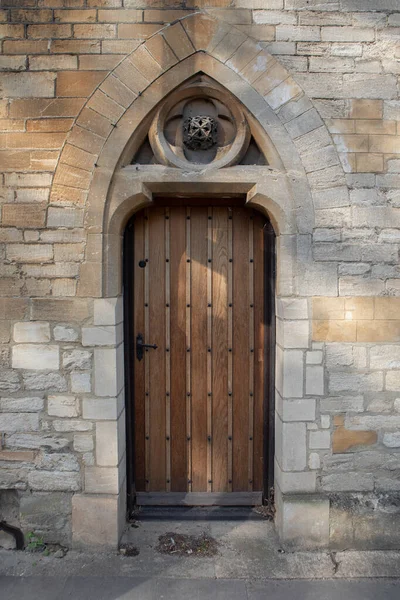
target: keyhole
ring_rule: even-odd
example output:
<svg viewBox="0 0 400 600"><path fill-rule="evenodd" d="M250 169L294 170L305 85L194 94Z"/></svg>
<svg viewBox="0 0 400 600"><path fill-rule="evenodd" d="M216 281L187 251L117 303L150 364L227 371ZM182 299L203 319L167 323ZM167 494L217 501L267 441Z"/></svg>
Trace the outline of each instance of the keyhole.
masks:
<svg viewBox="0 0 400 600"><path fill-rule="evenodd" d="M146 266L146 261L144 260L140 260L138 264L140 268L145 268Z"/></svg>

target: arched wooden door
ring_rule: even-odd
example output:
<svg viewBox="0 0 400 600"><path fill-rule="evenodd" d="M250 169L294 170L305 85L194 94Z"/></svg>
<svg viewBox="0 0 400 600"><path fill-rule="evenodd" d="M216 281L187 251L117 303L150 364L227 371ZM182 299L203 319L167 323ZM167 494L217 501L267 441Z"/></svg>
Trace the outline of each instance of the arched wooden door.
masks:
<svg viewBox="0 0 400 600"><path fill-rule="evenodd" d="M273 295L272 274L274 239L272 227L260 213L243 207L243 201L189 200L185 202L170 198L157 201L155 206L137 213L128 226L125 247L125 311L127 344L128 442L128 487L137 504L250 505L261 503L267 480L268 418L268 398L273 375L271 337L273 330Z"/></svg>

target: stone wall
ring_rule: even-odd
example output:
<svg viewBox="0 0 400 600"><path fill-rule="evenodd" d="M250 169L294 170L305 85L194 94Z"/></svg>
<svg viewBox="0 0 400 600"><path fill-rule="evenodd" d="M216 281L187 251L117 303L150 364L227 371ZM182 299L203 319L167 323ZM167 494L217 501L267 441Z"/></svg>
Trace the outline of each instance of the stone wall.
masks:
<svg viewBox="0 0 400 600"><path fill-rule="evenodd" d="M247 79L275 110L300 155L312 194L315 224L279 241L281 292L277 305L277 434L276 466L278 525L288 541L298 542L317 515L320 525L313 542L333 546L398 547L400 457L399 421L400 417L400 103L398 91L400 68L400 11L392 0L216 0L180 3L137 0L3 0L0 12L0 131L1 268L0 291L0 434L0 490L16 493L21 509L17 520L25 531L36 530L54 541L70 544L73 526L76 543L92 543L89 514L104 514L103 542L116 545L117 496L125 481L122 319L122 299L103 299L98 276L103 232L85 219L88 193L100 150L136 95L115 76L102 85L109 74L145 40L160 71L169 70L167 56L152 36L166 25L199 9L223 24L233 25L235 34L225 43L224 64L246 43L251 61L255 61L248 35L258 41L257 52L266 50L276 58L268 63L268 90L257 68ZM283 257L291 252L298 257L299 270L291 272ZM181 58L175 37L169 43L175 64ZM148 73L140 62L132 62L145 79ZM55 518L43 520L44 504ZM291 78L290 96L284 99L289 73ZM309 522L305 517L303 498L308 507ZM75 508L75 522L71 523L72 504ZM247 65L231 67L237 73Z"/></svg>

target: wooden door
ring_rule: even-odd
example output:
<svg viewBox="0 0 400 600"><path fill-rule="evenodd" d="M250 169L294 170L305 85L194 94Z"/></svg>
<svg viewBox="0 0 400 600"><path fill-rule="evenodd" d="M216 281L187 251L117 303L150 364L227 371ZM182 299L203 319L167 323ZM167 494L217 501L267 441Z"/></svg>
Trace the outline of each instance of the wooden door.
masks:
<svg viewBox="0 0 400 600"><path fill-rule="evenodd" d="M137 214L133 222L133 242L127 248L126 264L133 277L132 293L127 305L128 312L133 315L133 325L130 330L130 349L127 367L132 376L133 451L132 478L137 504L261 504L265 474L265 420L268 412L265 406L266 389L265 372L268 366L268 317L265 313L265 272L268 259L265 250L265 220L259 213L237 205L208 205L206 200L191 206L166 202ZM143 358L139 361L137 341L141 340L158 348L143 348Z"/></svg>

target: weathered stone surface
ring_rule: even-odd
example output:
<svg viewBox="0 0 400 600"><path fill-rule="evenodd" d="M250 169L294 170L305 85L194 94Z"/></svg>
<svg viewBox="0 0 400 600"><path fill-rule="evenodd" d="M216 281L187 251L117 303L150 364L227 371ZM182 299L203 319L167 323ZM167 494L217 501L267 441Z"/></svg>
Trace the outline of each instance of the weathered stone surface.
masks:
<svg viewBox="0 0 400 600"><path fill-rule="evenodd" d="M368 491L372 491L374 486L374 479L372 474L365 474L354 472L350 472L348 473L327 475L321 478L321 482L322 490L329 492L339 492Z"/></svg>
<svg viewBox="0 0 400 600"><path fill-rule="evenodd" d="M43 492L37 492L23 494L20 499L20 516L22 529L26 532L34 531L44 539L48 543L57 543L69 546L71 542L71 493L62 492L53 492L49 493Z"/></svg>
<svg viewBox="0 0 400 600"><path fill-rule="evenodd" d="M20 381L18 373L12 370L8 369L0 369L0 392L15 392L20 389L21 385L20 386Z"/></svg>
<svg viewBox="0 0 400 600"><path fill-rule="evenodd" d="M66 395L60 396L50 395L48 398L48 414L51 416L66 417L70 418L79 416L79 404L75 396L70 396Z"/></svg>
<svg viewBox="0 0 400 600"><path fill-rule="evenodd" d="M15 323L13 336L15 342L22 343L30 342L39 343L45 343L50 341L50 328L48 323L34 322L18 322L20 323Z"/></svg>
<svg viewBox="0 0 400 600"><path fill-rule="evenodd" d="M369 446L375 444L377 441L377 433L374 431L355 431L349 430L342 426L334 429L332 440L332 449L333 453L340 454L349 451L355 451L363 446Z"/></svg>
<svg viewBox="0 0 400 600"><path fill-rule="evenodd" d="M23 377L25 388L28 390L43 390L52 391L63 392L67 390L67 385L66 381L64 377L58 373L28 373L23 373Z"/></svg>
<svg viewBox="0 0 400 600"><path fill-rule="evenodd" d="M14 398L10 398L4 397L0 398L0 411L5 412L26 412L24 413L31 412L35 413L44 409L44 399L40 397L33 397Z"/></svg>
<svg viewBox="0 0 400 600"><path fill-rule="evenodd" d="M90 369L91 365L91 360L92 354L88 351L75 349L77 350L68 351L63 353L62 358L62 364L65 369L76 369L81 370Z"/></svg>
<svg viewBox="0 0 400 600"><path fill-rule="evenodd" d="M79 471L80 467L77 458L73 454L69 453L52 453L54 454L41 453L37 458L35 462L38 469L49 471Z"/></svg>
<svg viewBox="0 0 400 600"><path fill-rule="evenodd" d="M0 413L0 432L10 433L32 431L37 431L39 428L39 415L30 413Z"/></svg>
<svg viewBox="0 0 400 600"><path fill-rule="evenodd" d="M391 448L396 448L400 447L400 432L388 432L383 435L383 439L382 441L385 446Z"/></svg>
<svg viewBox="0 0 400 600"><path fill-rule="evenodd" d="M81 490L81 479L79 473L62 471L41 471L31 471L28 476L28 483L32 490L47 491L71 491L75 492Z"/></svg>
<svg viewBox="0 0 400 600"><path fill-rule="evenodd" d="M6 443L6 447L11 448L38 449L43 448L55 450L63 449L69 446L71 442L67 439L53 434L27 434L18 433L7 435Z"/></svg>
<svg viewBox="0 0 400 600"><path fill-rule="evenodd" d="M72 342L77 341L78 337L78 333L74 328L60 325L56 325L53 330L53 335L55 340L58 341Z"/></svg>
<svg viewBox="0 0 400 600"><path fill-rule="evenodd" d="M12 356L12 365L14 368L36 370L55 370L59 368L59 350L58 346L31 344L21 344L13 347Z"/></svg>

